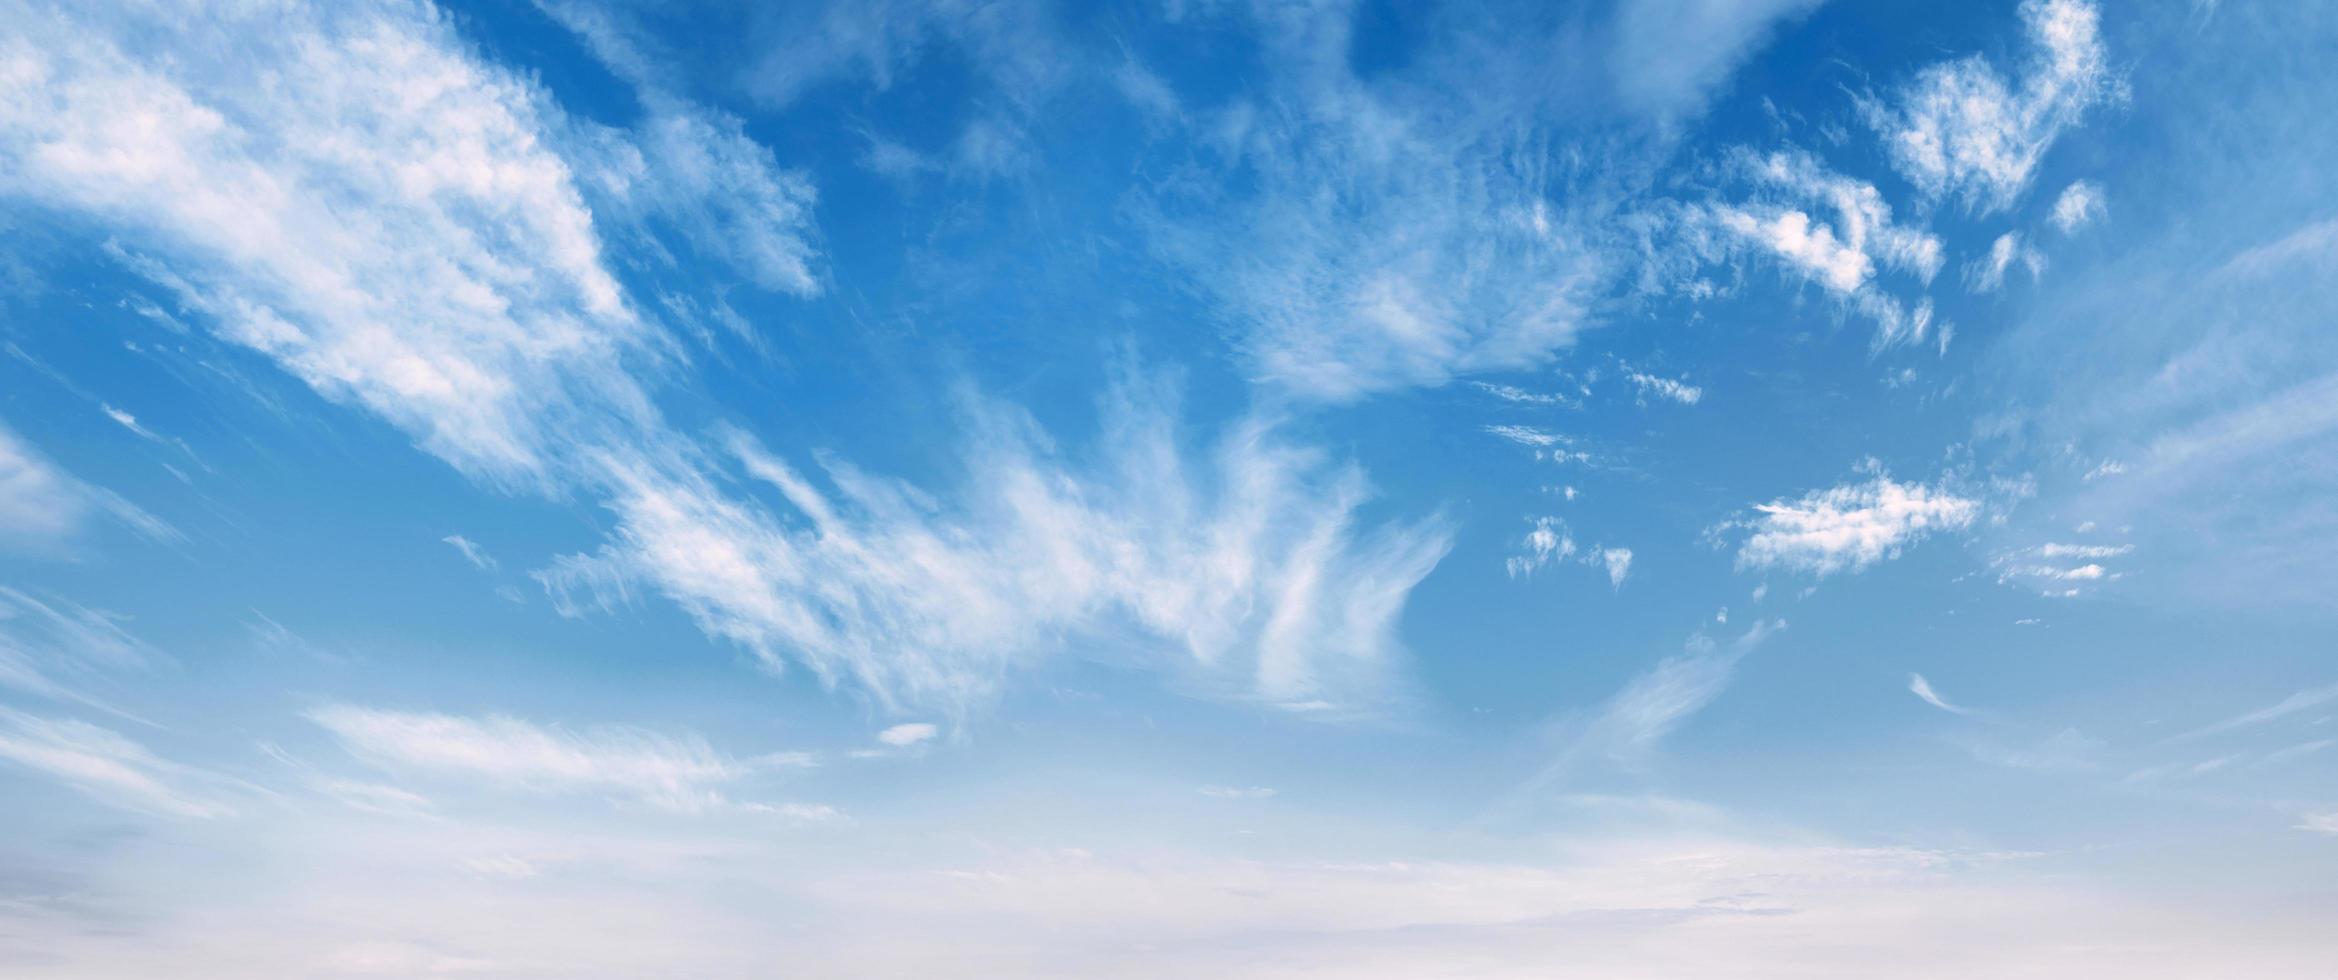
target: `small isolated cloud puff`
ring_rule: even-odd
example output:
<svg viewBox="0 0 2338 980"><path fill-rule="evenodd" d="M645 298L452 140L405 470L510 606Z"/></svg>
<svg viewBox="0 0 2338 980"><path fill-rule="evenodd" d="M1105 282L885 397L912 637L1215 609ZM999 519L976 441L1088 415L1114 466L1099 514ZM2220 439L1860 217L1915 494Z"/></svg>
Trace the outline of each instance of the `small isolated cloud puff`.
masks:
<svg viewBox="0 0 2338 980"><path fill-rule="evenodd" d="M1612 587L1619 588L1629 574L1633 559L1633 552L1625 547L1600 550L1600 559L1606 571Z"/></svg>
<svg viewBox="0 0 2338 980"><path fill-rule="evenodd" d="M1687 383L1683 380L1660 377L1642 372L1633 371L1625 376L1639 391L1643 402L1650 396L1677 402L1684 405L1696 405L1702 400L1703 388Z"/></svg>
<svg viewBox="0 0 2338 980"><path fill-rule="evenodd" d="M2104 215L2107 209L2103 192L2099 185L2084 179L2072 183L2058 196L2051 210L2049 220L2061 233L2070 234Z"/></svg>
<svg viewBox="0 0 2338 980"><path fill-rule="evenodd" d="M1205 786L1199 790L1201 795L1221 799L1250 800L1273 798L1278 791L1270 787L1249 787Z"/></svg>
<svg viewBox="0 0 2338 980"><path fill-rule="evenodd" d="M1950 703L1935 691L1928 680L1920 674L1910 674L1909 690L1920 699L1941 710L1956 714L1969 714L1968 710Z"/></svg>
<svg viewBox="0 0 2338 980"><path fill-rule="evenodd" d="M1987 255L1976 259L1967 269L1967 279L1976 293L1994 293L2004 285L2008 271L2017 263L2027 271L2032 281L2036 280L2044 271L2045 261L2043 253L2026 243L2019 232L2006 232L1994 241Z"/></svg>
<svg viewBox="0 0 2338 980"><path fill-rule="evenodd" d="M929 741L938 735L938 727L930 723L905 723L888 727L877 734L876 740L884 745L899 748L911 747Z"/></svg>
<svg viewBox="0 0 2338 980"><path fill-rule="evenodd" d="M2032 48L2017 79L2008 79L1977 55L1928 67L1898 93L1891 105L1871 101L1865 107L1869 124L1884 136L1893 166L1928 198L1957 197L1983 215L2008 208L2027 187L2041 158L2053 141L2089 107L2105 99L2112 86L2095 6L2085 0L2025 0L2019 11Z"/></svg>
<svg viewBox="0 0 2338 980"><path fill-rule="evenodd" d="M1898 556L1902 548L1936 532L1968 528L1980 511L1980 502L1940 486L1900 483L1879 472L1869 480L1810 492L1796 499L1781 499L1753 507L1756 516L1721 526L1751 531L1738 550L1736 565L1742 569L1778 568L1823 577L1845 571L1858 572L1877 562Z"/></svg>
<svg viewBox="0 0 2338 980"><path fill-rule="evenodd" d="M1504 566L1510 577L1515 578L1530 575L1554 561L1564 561L1576 554L1577 546L1559 518L1546 516L1533 519L1531 530L1520 542L1521 553L1508 558Z"/></svg>
<svg viewBox="0 0 2338 980"><path fill-rule="evenodd" d="M1619 587L1628 575L1633 559L1633 552L1627 548L1607 548L1596 545L1587 550L1580 550L1561 519L1549 516L1532 518L1530 530L1519 542L1519 552L1505 559L1505 569L1510 578L1530 577L1536 572L1554 563L1570 563L1603 567L1613 587Z"/></svg>
<svg viewBox="0 0 2338 980"><path fill-rule="evenodd" d="M453 547L471 564L480 571L494 572L498 566L494 558L481 546L460 534L453 534L440 539L445 543Z"/></svg>

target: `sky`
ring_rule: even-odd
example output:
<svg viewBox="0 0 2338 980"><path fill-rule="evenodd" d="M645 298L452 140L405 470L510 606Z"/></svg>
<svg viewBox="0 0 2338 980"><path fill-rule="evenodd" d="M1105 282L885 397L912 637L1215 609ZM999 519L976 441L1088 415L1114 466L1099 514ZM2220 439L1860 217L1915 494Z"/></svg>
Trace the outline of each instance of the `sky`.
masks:
<svg viewBox="0 0 2338 980"><path fill-rule="evenodd" d="M0 972L13 977L2322 977L2338 954L2338 178L2338 6L2277 2L1670 0L1428 4L1327 0L804 2L0 0Z"/></svg>

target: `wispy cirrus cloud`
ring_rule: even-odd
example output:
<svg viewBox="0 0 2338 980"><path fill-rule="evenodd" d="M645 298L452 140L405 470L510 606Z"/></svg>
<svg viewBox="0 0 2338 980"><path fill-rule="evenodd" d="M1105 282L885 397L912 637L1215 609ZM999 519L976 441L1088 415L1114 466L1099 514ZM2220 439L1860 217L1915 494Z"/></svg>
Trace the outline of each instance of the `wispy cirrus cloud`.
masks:
<svg viewBox="0 0 2338 980"><path fill-rule="evenodd" d="M679 350L674 336L610 269L609 248L679 225L759 282L797 294L820 288L808 236L810 191L726 117L673 98L614 22L554 5L654 109L637 130L600 129L568 117L528 78L484 62L431 7L389 2L290 8L268 20L162 11L151 25L99 9L38 5L26 10L0 110L0 191L118 231L133 270L169 287L222 337L265 354L328 398L385 417L427 450L489 487L605 501L619 521L608 548L563 562L544 575L570 612L640 590L670 596L710 635L744 644L774 665L792 659L890 700L963 703L992 689L1005 669L1046 654L1064 634L1125 623L1188 648L1204 667L1242 656L1261 697L1315 702L1328 690L1367 691L1389 669L1403 597L1442 556L1448 537L1436 521L1359 530L1353 516L1367 494L1363 474L1277 440L1263 420L1230 428L1216 457L1198 465L1180 459L1160 405L1122 413L1133 448L1088 468L1049 458L1045 439L998 406L984 406L966 452L971 484L954 513L936 514L924 493L825 458L833 491L813 491L762 449L707 444L666 424L652 393ZM730 465L779 495L740 492Z"/></svg>
<svg viewBox="0 0 2338 980"><path fill-rule="evenodd" d="M0 423L0 549L57 554L94 516L105 515L150 539L173 542L181 537L173 527L110 491L82 482L33 448L5 425Z"/></svg>
<svg viewBox="0 0 2338 980"><path fill-rule="evenodd" d="M1313 401L1346 402L1393 389L1437 385L1468 374L1533 367L1573 341L1586 324L1608 263L1559 193L1565 165L1554 148L1549 90L1538 84L1487 85L1485 73L1531 79L1573 47L1597 55L1564 26L1539 22L1522 35L1474 31L1461 21L1439 21L1419 38L1408 85L1383 85L1359 76L1346 54L1359 14L1346 6L1249 7L1272 51L1259 91L1194 117L1200 174L1154 188L1141 199L1140 226L1155 252L1188 275L1225 323L1256 379Z"/></svg>
<svg viewBox="0 0 2338 980"><path fill-rule="evenodd" d="M682 604L708 633L741 643L773 664L798 659L830 682L850 680L884 700L961 707L987 696L1006 670L1050 655L1065 635L1124 632L1189 653L1188 666L1233 692L1279 704L1372 702L1384 696L1398 647L1393 630L1408 594L1450 548L1450 534L1439 519L1363 528L1354 516L1370 493L1362 471L1281 441L1262 418L1238 423L1205 455L1186 452L1172 393L1162 383L1130 379L1107 400L1101 458L1081 459L1058 452L1017 410L970 398L965 482L943 498L824 456L820 473L807 475L741 434L728 445L742 472L774 493L799 523L784 523L759 504L727 496L701 478L631 461L613 508L622 518L616 543L597 553L564 558L540 577L570 612L623 603L628 582L648 582Z"/></svg>
<svg viewBox="0 0 2338 980"><path fill-rule="evenodd" d="M52 700L74 702L143 724L147 723L87 692L90 683L103 675L142 670L161 660L160 655L124 629L116 617L60 598L36 596L0 585L0 686Z"/></svg>
<svg viewBox="0 0 2338 980"><path fill-rule="evenodd" d="M497 570L498 564L491 554L482 546L460 534L452 534L441 538L442 542L456 549L465 560L480 571L491 572Z"/></svg>
<svg viewBox="0 0 2338 980"><path fill-rule="evenodd" d="M810 764L808 755L783 754L743 760L720 753L696 735L670 735L629 727L605 727L576 731L544 726L506 716L473 717L389 710L338 704L311 709L305 716L334 735L353 754L385 769L428 777L450 778L528 792L557 793L598 792L687 813L730 805L722 789L759 771Z"/></svg>
<svg viewBox="0 0 2338 980"><path fill-rule="evenodd" d="M54 778L103 801L129 809L178 817L215 818L230 816L237 812L224 791L235 785L211 773L165 760L143 745L109 729L77 720L45 717L0 707L0 759Z"/></svg>
<svg viewBox="0 0 2338 980"><path fill-rule="evenodd" d="M1691 113L1782 25L1818 7L1823 0L1751 0L1747 2L1715 3L1704 0L1630 0L1617 6L1608 59L1618 92L1628 106L1669 118Z"/></svg>
<svg viewBox="0 0 2338 980"><path fill-rule="evenodd" d="M1918 698L1926 703L1949 713L1962 715L1971 713L1968 709L1951 703L1934 689L1929 680L1920 674L1910 674L1909 690Z"/></svg>
<svg viewBox="0 0 2338 980"><path fill-rule="evenodd" d="M2186 742L2262 725L2334 701L2338 701L2338 684L2300 690L2273 704L2222 721L2192 729L2166 739L2169 743Z"/></svg>
<svg viewBox="0 0 2338 980"><path fill-rule="evenodd" d="M1759 620L1736 638L1723 644L1701 633L1691 636L1682 654L1666 658L1638 676L1588 714L1562 722L1553 728L1556 750L1550 760L1521 790L1529 794L1547 787L1590 762L1627 767L1643 765L1664 739L1721 695L1731 681L1738 662L1788 625L1782 620Z"/></svg>

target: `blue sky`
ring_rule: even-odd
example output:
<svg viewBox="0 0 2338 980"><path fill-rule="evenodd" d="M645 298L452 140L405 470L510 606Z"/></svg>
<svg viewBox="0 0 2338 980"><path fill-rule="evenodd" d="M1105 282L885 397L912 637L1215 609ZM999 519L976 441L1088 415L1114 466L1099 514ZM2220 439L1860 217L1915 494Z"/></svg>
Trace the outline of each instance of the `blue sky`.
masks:
<svg viewBox="0 0 2338 980"><path fill-rule="evenodd" d="M1628 0L1571 4L1166 3L8 3L0 4L0 929L0 972L27 977L252 976L2321 976L2338 953L2338 334L2336 11L2311 4Z"/></svg>

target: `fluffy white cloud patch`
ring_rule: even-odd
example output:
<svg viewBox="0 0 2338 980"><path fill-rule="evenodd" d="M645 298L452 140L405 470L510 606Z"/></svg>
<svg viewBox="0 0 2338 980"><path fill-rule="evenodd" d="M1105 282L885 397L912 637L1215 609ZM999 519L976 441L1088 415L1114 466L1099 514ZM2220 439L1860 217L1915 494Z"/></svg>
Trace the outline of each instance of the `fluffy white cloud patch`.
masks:
<svg viewBox="0 0 2338 980"><path fill-rule="evenodd" d="M1943 244L1931 232L1899 222L1874 185L1836 173L1805 152L1790 150L1759 156L1739 152L1733 160L1733 171L1750 184L1755 196L1742 202L1689 206L1682 211L1692 251L1707 259L1731 258L1750 250L1780 263L1789 273L1820 286L1846 306L1878 323L1877 347L1924 339L1932 321L1929 301L1919 301L1912 310L1879 283L1880 273L1889 270L1928 285L1943 264Z"/></svg>
<svg viewBox="0 0 2338 980"><path fill-rule="evenodd" d="M930 723L903 723L886 728L877 735L877 741L887 746L902 748L918 745L935 738L938 733L938 727Z"/></svg>
<svg viewBox="0 0 2338 980"><path fill-rule="evenodd" d="M2028 187L2042 156L2064 129L2076 123L2086 109L2106 99L2112 85L2095 6L2086 0L2024 0L2020 14L2031 48L2015 78L2009 78L1978 55L1927 67L1887 103L1868 105L1869 123L1883 135L1894 167L1929 198L1957 197L1983 215L2005 209Z"/></svg>
<svg viewBox="0 0 2338 980"><path fill-rule="evenodd" d="M1979 501L1939 486L1898 482L1880 471L1864 482L1850 483L1753 506L1753 516L1723 526L1749 532L1736 553L1739 568L1789 570L1822 577L1841 572L1858 572L1877 562L1897 556L1904 547L1937 532L1961 530L1970 526L1981 509Z"/></svg>
<svg viewBox="0 0 2338 980"><path fill-rule="evenodd" d="M2049 220L2061 233L2070 234L2101 217L2107 210L2106 199L2100 186L2090 181L2081 180L2072 183L2058 196L2049 214Z"/></svg>

